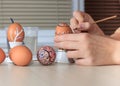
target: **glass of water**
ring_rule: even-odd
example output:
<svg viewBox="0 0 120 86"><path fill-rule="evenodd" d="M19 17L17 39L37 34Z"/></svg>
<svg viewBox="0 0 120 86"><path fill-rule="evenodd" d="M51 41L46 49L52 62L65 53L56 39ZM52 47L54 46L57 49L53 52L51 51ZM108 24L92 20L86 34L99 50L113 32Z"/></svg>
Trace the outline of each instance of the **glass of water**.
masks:
<svg viewBox="0 0 120 86"><path fill-rule="evenodd" d="M37 27L24 27L25 35L24 42L25 46L27 46L31 51L33 55L33 59L35 57L36 59L37 47L38 43L37 45L38 41L38 32L39 28Z"/></svg>

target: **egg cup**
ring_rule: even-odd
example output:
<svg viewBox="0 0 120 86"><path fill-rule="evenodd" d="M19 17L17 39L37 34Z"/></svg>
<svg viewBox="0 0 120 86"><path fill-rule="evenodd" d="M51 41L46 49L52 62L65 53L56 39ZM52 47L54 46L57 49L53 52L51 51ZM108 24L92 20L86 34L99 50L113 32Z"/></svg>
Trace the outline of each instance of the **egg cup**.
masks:
<svg viewBox="0 0 120 86"><path fill-rule="evenodd" d="M23 42L9 42L10 49L11 48L12 48L16 46L23 45Z"/></svg>

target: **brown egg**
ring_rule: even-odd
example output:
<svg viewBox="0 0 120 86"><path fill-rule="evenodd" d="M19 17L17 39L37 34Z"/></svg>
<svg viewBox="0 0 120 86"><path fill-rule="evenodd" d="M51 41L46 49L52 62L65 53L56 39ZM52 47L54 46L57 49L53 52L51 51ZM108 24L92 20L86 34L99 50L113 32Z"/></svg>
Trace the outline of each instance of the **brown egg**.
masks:
<svg viewBox="0 0 120 86"><path fill-rule="evenodd" d="M2 63L5 59L6 56L4 51L2 51L4 50L0 48L0 63Z"/></svg>
<svg viewBox="0 0 120 86"><path fill-rule="evenodd" d="M8 27L7 34L7 38L9 42L22 42L24 38L24 31L22 26L18 23L14 23L10 24L10 26Z"/></svg>
<svg viewBox="0 0 120 86"><path fill-rule="evenodd" d="M67 34L72 33L72 31L68 24L64 23L59 24L56 28L56 30L55 35Z"/></svg>
<svg viewBox="0 0 120 86"><path fill-rule="evenodd" d="M28 48L25 46L20 45L22 46L18 46L11 48L13 49L10 49L9 55L10 59L14 62L13 63L19 66L26 66L27 65L31 62L32 58L32 53L29 48Z"/></svg>

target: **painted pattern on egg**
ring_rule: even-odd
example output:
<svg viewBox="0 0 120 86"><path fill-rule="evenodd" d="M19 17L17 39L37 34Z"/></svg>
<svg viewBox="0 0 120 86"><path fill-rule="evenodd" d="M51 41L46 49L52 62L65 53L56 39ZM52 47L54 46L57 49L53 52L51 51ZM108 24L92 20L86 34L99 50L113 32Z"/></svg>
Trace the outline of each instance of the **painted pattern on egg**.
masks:
<svg viewBox="0 0 120 86"><path fill-rule="evenodd" d="M53 48L49 46L44 46L40 48L37 53L37 57L39 62L44 65L48 65L52 64L55 60L56 56L56 54Z"/></svg>

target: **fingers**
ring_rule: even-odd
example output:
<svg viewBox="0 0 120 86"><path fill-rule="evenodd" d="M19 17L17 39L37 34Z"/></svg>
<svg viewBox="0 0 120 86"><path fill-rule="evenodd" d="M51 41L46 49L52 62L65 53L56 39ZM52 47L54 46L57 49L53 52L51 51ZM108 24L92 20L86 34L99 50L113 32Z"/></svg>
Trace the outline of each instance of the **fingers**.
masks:
<svg viewBox="0 0 120 86"><path fill-rule="evenodd" d="M75 33L79 33L83 31L86 31L90 33L95 34L104 35L104 33L103 32L97 24L95 24L95 22L92 17L88 14L83 12L77 11L76 10L73 14L73 17L70 22L72 31ZM76 22L78 23L75 23Z"/></svg>
<svg viewBox="0 0 120 86"><path fill-rule="evenodd" d="M75 63L79 65L85 65L85 66L89 65L93 65L92 61L88 58L84 58L86 59L79 59L75 60Z"/></svg>
<svg viewBox="0 0 120 86"><path fill-rule="evenodd" d="M79 45L77 42L74 42L70 41L72 42L66 41L63 42L55 43L55 47L65 49L72 49L76 50L79 49ZM78 47L76 47L77 45Z"/></svg>
<svg viewBox="0 0 120 86"><path fill-rule="evenodd" d="M81 33L77 34L65 34L57 36L55 36L54 41L56 42L69 41L79 42L83 42L83 41L88 39L90 36L90 34L86 33Z"/></svg>
<svg viewBox="0 0 120 86"><path fill-rule="evenodd" d="M89 30L90 26L90 22L84 22L85 20L89 20L89 17L91 21L92 18L86 15L89 15L87 14L79 11L75 11L73 14L73 18L71 18L70 22L70 26L73 32L78 33L79 33L83 30Z"/></svg>
<svg viewBox="0 0 120 86"><path fill-rule="evenodd" d="M83 12L77 11L76 10L73 14L73 16L76 20L74 21L77 21L79 25L84 22L89 22L91 24L95 22L92 17L88 14ZM73 23L72 21L71 24ZM96 25L95 23L94 25Z"/></svg>
<svg viewBox="0 0 120 86"><path fill-rule="evenodd" d="M119 33L120 35L120 27L117 29L116 30L114 33Z"/></svg>
<svg viewBox="0 0 120 86"><path fill-rule="evenodd" d="M117 40L120 40L120 27L117 29L116 30L110 37Z"/></svg>
<svg viewBox="0 0 120 86"><path fill-rule="evenodd" d="M87 22L94 23L94 21L92 17L88 14L80 11L74 11L73 13L73 17L79 22L77 23Z"/></svg>
<svg viewBox="0 0 120 86"><path fill-rule="evenodd" d="M68 58L72 58L76 59L79 58L83 58L84 57L85 59L86 55L85 57L86 53L81 51L84 49L81 48L80 50L68 51L67 52L67 56Z"/></svg>
<svg viewBox="0 0 120 86"><path fill-rule="evenodd" d="M77 20L73 17L74 18L71 18L70 22L70 26L72 30L78 29L79 30L88 30L90 27L90 23L88 22L84 22L79 24Z"/></svg>
<svg viewBox="0 0 120 86"><path fill-rule="evenodd" d="M79 24L83 22L84 20L84 18L81 12L79 11L74 11L73 13L73 17L77 20Z"/></svg>
<svg viewBox="0 0 120 86"><path fill-rule="evenodd" d="M70 26L72 29L79 28L77 26L79 25L77 20L73 17L73 18L70 19Z"/></svg>
<svg viewBox="0 0 120 86"><path fill-rule="evenodd" d="M54 41L56 42L69 41L74 41L79 40L75 37L78 37L77 34L72 35L74 34L62 34L64 35L55 36Z"/></svg>

